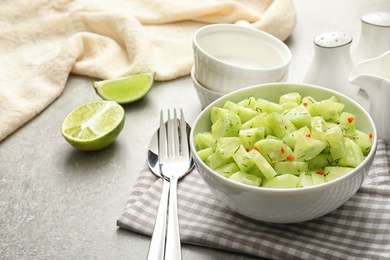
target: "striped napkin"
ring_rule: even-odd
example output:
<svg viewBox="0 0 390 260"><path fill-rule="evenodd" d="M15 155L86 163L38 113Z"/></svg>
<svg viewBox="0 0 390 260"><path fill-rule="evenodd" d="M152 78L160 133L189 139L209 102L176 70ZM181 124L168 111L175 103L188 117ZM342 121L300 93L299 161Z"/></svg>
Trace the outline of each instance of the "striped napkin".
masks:
<svg viewBox="0 0 390 260"><path fill-rule="evenodd" d="M230 210L214 197L196 170L192 172L179 182L178 197L178 203L181 239L184 243L232 251L255 256L273 259L383 259L390 259L390 178L387 153L385 143L380 140L373 166L363 185L353 197L341 207L325 216L311 221L295 224L269 224L253 220L242 216ZM128 201L125 210L117 222L119 227L150 236L153 229L162 187L162 181L155 177L146 167L141 172Z"/></svg>

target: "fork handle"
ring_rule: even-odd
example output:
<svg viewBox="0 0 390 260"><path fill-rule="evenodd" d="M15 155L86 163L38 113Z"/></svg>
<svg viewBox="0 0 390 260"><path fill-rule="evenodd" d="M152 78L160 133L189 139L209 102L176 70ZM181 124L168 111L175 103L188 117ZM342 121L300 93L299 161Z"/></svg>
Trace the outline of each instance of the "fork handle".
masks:
<svg viewBox="0 0 390 260"><path fill-rule="evenodd" d="M165 243L166 233L166 221L168 205L169 192L170 188L170 183L162 177L163 181L163 185L161 197L157 214L154 227L153 234L152 236L147 259L150 260L163 260L164 258Z"/></svg>
<svg viewBox="0 0 390 260"><path fill-rule="evenodd" d="M177 205L177 184L178 180L175 178L170 178L169 206L168 220L167 237L165 252L165 259L174 260L181 260L181 248L180 235Z"/></svg>

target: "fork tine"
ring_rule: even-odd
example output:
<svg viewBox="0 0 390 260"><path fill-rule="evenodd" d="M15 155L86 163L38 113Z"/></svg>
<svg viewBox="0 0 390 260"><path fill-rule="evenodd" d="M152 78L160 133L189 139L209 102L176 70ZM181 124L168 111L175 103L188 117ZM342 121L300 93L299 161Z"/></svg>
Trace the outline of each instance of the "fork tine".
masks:
<svg viewBox="0 0 390 260"><path fill-rule="evenodd" d="M174 109L174 127L173 131L174 141L174 156L180 156L180 145L179 132L179 128L176 109Z"/></svg>
<svg viewBox="0 0 390 260"><path fill-rule="evenodd" d="M175 128L175 121L174 117L172 120L170 110L168 110L167 129L167 133L166 131L167 138L168 154L167 158L171 158L174 157L175 153L175 138L174 134Z"/></svg>
<svg viewBox="0 0 390 260"><path fill-rule="evenodd" d="M167 150L167 158L173 157L172 156L172 138L170 133L171 133L173 125L172 127L172 125L170 111L169 109L167 112L166 130Z"/></svg>
<svg viewBox="0 0 390 260"><path fill-rule="evenodd" d="M158 144L159 156L159 160L164 160L166 157L167 159L167 149L166 132L164 119L163 112L162 110L160 113L160 120L159 137Z"/></svg>
<svg viewBox="0 0 390 260"><path fill-rule="evenodd" d="M187 124L185 120L183 111L180 108L180 129L181 141L180 139L181 147L181 156L184 157L188 157L189 155L188 139L187 132Z"/></svg>

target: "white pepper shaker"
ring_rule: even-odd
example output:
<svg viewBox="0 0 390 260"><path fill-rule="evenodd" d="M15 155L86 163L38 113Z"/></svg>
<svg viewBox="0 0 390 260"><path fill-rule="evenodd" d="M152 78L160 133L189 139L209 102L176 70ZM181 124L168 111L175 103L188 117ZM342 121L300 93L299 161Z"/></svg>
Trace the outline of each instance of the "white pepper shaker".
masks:
<svg viewBox="0 0 390 260"><path fill-rule="evenodd" d="M369 59L379 56L389 50L390 50L390 13L380 12L370 12L363 15L361 19L361 29L360 36L359 40L355 42L352 46L351 51L352 58L355 65L360 62Z"/></svg>
<svg viewBox="0 0 390 260"><path fill-rule="evenodd" d="M335 31L326 32L319 35L314 38L315 54L313 59L304 77L303 82L305 83L319 85L342 93L352 98L356 97L359 91L359 87L356 86L349 83L348 78L353 66L350 51L352 41L352 37L347 33Z"/></svg>

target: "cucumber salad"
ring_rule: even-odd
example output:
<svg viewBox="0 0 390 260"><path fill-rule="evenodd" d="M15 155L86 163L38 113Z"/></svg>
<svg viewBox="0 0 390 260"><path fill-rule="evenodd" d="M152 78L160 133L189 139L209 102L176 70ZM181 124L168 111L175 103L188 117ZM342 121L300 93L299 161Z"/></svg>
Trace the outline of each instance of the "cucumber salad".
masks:
<svg viewBox="0 0 390 260"><path fill-rule="evenodd" d="M319 101L309 96L303 96L295 92L280 96L278 103L259 98L250 97L237 103L228 101L221 107L213 107L211 111L211 129L207 132L198 133L195 137L197 153L201 160L217 173L230 179L248 185L272 188L295 188L311 186L330 181L346 174L359 165L365 158L371 149L373 140L372 133L366 133L356 128L355 123L358 119L352 114L344 111L344 106L335 96Z"/></svg>

